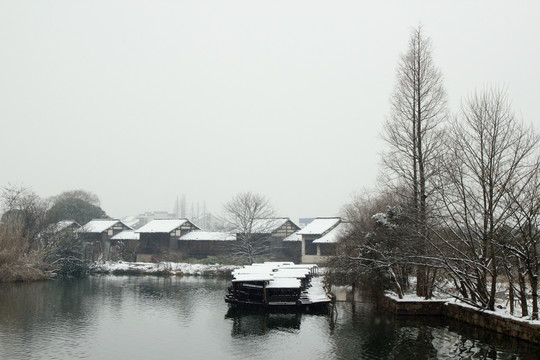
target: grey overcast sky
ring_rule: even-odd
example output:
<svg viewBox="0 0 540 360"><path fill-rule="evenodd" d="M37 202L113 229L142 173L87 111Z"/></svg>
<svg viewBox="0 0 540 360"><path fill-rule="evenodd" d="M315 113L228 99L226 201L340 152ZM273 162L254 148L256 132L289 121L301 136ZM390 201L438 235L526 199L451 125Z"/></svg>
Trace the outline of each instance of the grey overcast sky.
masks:
<svg viewBox="0 0 540 360"><path fill-rule="evenodd" d="M375 186L383 143L380 138L381 126L388 112L399 55L406 50L410 29L422 22L426 35L432 38L435 62L443 72L451 112L456 112L462 98L488 85L506 86L515 111L525 122L540 130L540 1L229 1L125 0L103 1L12 1L0 0L0 185L23 184L45 198L72 189L86 189L99 195L103 208L110 216L121 217L156 210L172 211L176 197L185 194L187 202L206 202L207 209L220 214L223 204L238 192L251 190L268 196L281 215L296 218L337 214L355 191Z"/></svg>

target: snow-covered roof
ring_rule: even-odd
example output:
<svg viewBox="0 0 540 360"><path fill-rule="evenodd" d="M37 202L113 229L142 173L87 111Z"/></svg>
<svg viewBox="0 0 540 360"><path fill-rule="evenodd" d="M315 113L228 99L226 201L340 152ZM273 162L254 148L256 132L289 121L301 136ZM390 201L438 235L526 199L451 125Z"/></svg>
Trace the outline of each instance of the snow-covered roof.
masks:
<svg viewBox="0 0 540 360"><path fill-rule="evenodd" d="M340 223L335 227L331 230L321 237L313 241L313 243L337 243L344 232L345 232L346 228L346 224L344 223Z"/></svg>
<svg viewBox="0 0 540 360"><path fill-rule="evenodd" d="M289 221L293 222L288 218L266 218L262 219L254 219L252 226L252 233L270 234L277 230L282 226Z"/></svg>
<svg viewBox="0 0 540 360"><path fill-rule="evenodd" d="M140 238L140 234L136 232L134 231L136 230L126 230L117 234L110 239L113 240L139 240Z"/></svg>
<svg viewBox="0 0 540 360"><path fill-rule="evenodd" d="M300 288L301 284L301 280L294 278L278 278L280 279L275 278L274 280L269 282L267 286L267 288Z"/></svg>
<svg viewBox="0 0 540 360"><path fill-rule="evenodd" d="M157 219L151 221L145 225L140 228L135 231L141 233L168 233L180 227L190 220L187 219Z"/></svg>
<svg viewBox="0 0 540 360"><path fill-rule="evenodd" d="M54 234L58 233L67 229L72 225L76 225L74 229L71 230L74 231L78 231L78 230L81 226L76 221L72 220L60 220L62 221L48 225L44 231L40 232L37 236L41 238L47 234Z"/></svg>
<svg viewBox="0 0 540 360"><path fill-rule="evenodd" d="M308 275L310 274L311 270L309 269L302 268L296 269L292 268L290 269L280 269L280 270L273 273L275 279L280 278L294 278L299 279L304 278Z"/></svg>
<svg viewBox="0 0 540 360"><path fill-rule="evenodd" d="M296 265L290 262L269 262L261 264L255 264L234 270L232 274L233 276L233 282L264 281L268 281L268 287L300 287L301 284L299 279L302 279L312 273L317 266L315 265ZM295 286L290 285L295 284Z"/></svg>
<svg viewBox="0 0 540 360"><path fill-rule="evenodd" d="M277 262L273 262L255 263L250 266L258 267L259 266L263 266L277 268L282 268L288 266L297 267L303 265L297 265L292 262L281 262L275 261Z"/></svg>
<svg viewBox="0 0 540 360"><path fill-rule="evenodd" d="M69 227L70 226L75 224L78 229L80 226L76 221L72 220L62 220L54 224L49 225L47 229L48 231L55 232L59 232Z"/></svg>
<svg viewBox="0 0 540 360"><path fill-rule="evenodd" d="M235 269L232 275L236 278L236 275L251 274L271 274L272 277L278 273L280 269L287 269L287 271L296 270L298 269L302 271L307 269L301 265L296 265L291 262L266 262L264 263L255 263L249 266L245 266L241 268ZM312 267L316 265L310 265ZM285 275L280 277L286 277Z"/></svg>
<svg viewBox="0 0 540 360"><path fill-rule="evenodd" d="M128 226L124 224L119 220L97 219L92 220L80 228L75 231L85 233L101 233L116 225L120 223L125 226Z"/></svg>
<svg viewBox="0 0 540 360"><path fill-rule="evenodd" d="M199 230L195 230L197 231L192 231L186 234L179 238L180 241L184 240L187 241L199 240L204 241L235 241L237 235L226 232L214 232Z"/></svg>
<svg viewBox="0 0 540 360"><path fill-rule="evenodd" d="M300 242L301 240L301 235L296 232L292 234L283 239L283 241Z"/></svg>
<svg viewBox="0 0 540 360"><path fill-rule="evenodd" d="M300 231L298 231L298 234L303 235L323 235L342 221L339 217L333 217L331 218L317 218Z"/></svg>
<svg viewBox="0 0 540 360"><path fill-rule="evenodd" d="M288 263L284 263L284 265L281 265L280 268L283 269L308 269L312 271L317 269L317 265L315 264L300 264Z"/></svg>
<svg viewBox="0 0 540 360"><path fill-rule="evenodd" d="M311 264L306 264L296 265L290 262L284 262L282 263L274 262L259 264L254 264L250 266L245 266L232 272L233 276L232 282L264 282L269 289L276 288L302 289L302 279L317 273L317 265ZM302 290L308 300L312 303L316 303L329 302L330 300L326 293L321 277L310 277L310 286Z"/></svg>
<svg viewBox="0 0 540 360"><path fill-rule="evenodd" d="M233 278L232 282L241 282L260 281L268 281L273 280L273 276L272 276L268 274L239 274Z"/></svg>
<svg viewBox="0 0 540 360"><path fill-rule="evenodd" d="M122 221L125 224L133 228L139 224L140 220L140 219L135 216L128 216L130 217L123 218Z"/></svg>

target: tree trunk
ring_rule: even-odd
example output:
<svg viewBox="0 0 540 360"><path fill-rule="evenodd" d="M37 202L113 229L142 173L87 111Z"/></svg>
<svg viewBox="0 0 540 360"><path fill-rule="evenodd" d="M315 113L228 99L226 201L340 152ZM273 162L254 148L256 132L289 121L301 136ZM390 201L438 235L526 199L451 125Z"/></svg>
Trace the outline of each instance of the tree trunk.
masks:
<svg viewBox="0 0 540 360"><path fill-rule="evenodd" d="M494 255L493 255L491 261L492 265L491 284L490 292L489 296L488 309L493 311L494 309L495 311L495 306L496 290L498 273L496 260ZM494 249L491 249L492 253L493 254Z"/></svg>
<svg viewBox="0 0 540 360"><path fill-rule="evenodd" d="M538 320L539 315L538 312L538 277L536 273L529 272L532 295L532 320Z"/></svg>
<svg viewBox="0 0 540 360"><path fill-rule="evenodd" d="M420 297L425 297L426 295L425 287L426 281L425 270L425 266L421 265L420 265L418 266L417 267L417 273L416 277L417 277L416 291L416 295Z"/></svg>
<svg viewBox="0 0 540 360"><path fill-rule="evenodd" d="M512 284L510 284L509 289L509 296L510 314L513 315L514 313L514 290Z"/></svg>
<svg viewBox="0 0 540 360"><path fill-rule="evenodd" d="M520 262L518 262L518 280L520 289L519 290L519 294L522 312L522 317L528 316L527 296L526 295L526 282L522 267Z"/></svg>

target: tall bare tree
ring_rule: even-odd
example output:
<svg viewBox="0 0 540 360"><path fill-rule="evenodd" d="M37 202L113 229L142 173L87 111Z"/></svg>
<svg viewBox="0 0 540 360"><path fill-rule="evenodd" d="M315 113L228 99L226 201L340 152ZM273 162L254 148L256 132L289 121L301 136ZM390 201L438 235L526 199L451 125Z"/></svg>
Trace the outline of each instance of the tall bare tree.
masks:
<svg viewBox="0 0 540 360"><path fill-rule="evenodd" d="M262 195L249 192L244 192L236 195L225 206L229 225L233 228L237 235L237 244L234 255L238 257L246 259L249 264L252 264L257 256L266 255L269 250L267 238L261 234L261 230L258 224L260 219L268 219L275 216L274 210L269 200Z"/></svg>
<svg viewBox="0 0 540 360"><path fill-rule="evenodd" d="M423 239L429 236L427 224L429 220L429 197L433 190L431 180L438 171L441 137L440 125L447 118L446 98L441 71L433 64L431 40L423 35L422 25L412 30L407 52L402 55L398 65L395 89L391 99L391 113L384 126L383 136L389 147L389 151L382 157L390 185L396 189L401 188L407 189L402 194L407 207L405 212L411 222L412 237L406 240L415 244L414 248L418 254L418 263L425 257ZM430 268L420 265L417 272L417 295L429 297L432 290L427 286Z"/></svg>
<svg viewBox="0 0 540 360"><path fill-rule="evenodd" d="M505 250L507 250L516 258L518 265L516 270L525 270L517 274L520 286L520 300L522 307L522 315L528 315L527 299L526 294L528 289L524 284L525 274L529 279L529 286L532 296L532 311L531 318L537 321L539 317L538 298L538 279L540 268L540 159L537 155L533 160L530 166L529 176L511 186L508 192L512 215L509 222L516 227L511 242L502 244Z"/></svg>
<svg viewBox="0 0 540 360"><path fill-rule="evenodd" d="M446 167L443 174L441 199L445 206L445 217L450 234L444 238L447 256L441 257L451 275L461 287L463 297L483 308L494 310L497 281L501 271L501 244L506 244L512 241L512 235L515 231L515 202L508 200L509 193L530 179L536 167L531 165L530 159L538 145L539 139L532 129L526 127L516 120L505 91L493 88L473 95L464 102L459 118L453 124L447 144ZM525 191L526 187L521 187L521 192ZM514 198L519 194L513 193Z"/></svg>

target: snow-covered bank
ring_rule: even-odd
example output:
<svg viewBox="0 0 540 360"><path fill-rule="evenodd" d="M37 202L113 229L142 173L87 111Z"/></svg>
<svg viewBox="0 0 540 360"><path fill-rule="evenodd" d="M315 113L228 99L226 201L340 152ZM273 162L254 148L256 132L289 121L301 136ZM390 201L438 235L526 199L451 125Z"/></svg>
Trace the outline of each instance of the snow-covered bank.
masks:
<svg viewBox="0 0 540 360"><path fill-rule="evenodd" d="M532 324L540 325L540 320L531 320L530 315L527 317L521 317L511 313L508 304L499 299L496 303L495 310L493 311L482 309L463 302L458 299L449 297L434 296L433 298L428 300L413 294L405 294L401 300L398 295L393 292L388 291L384 294L396 302L418 302L416 303L442 302L466 308L477 310L487 314L490 314L505 318L511 319ZM532 309L529 309L529 314L532 314Z"/></svg>
<svg viewBox="0 0 540 360"><path fill-rule="evenodd" d="M107 262L103 263L97 263L92 265L90 271L95 274L136 275L152 275L175 276L220 276L229 277L232 271L240 267L235 265L212 264L214 265L199 264L166 262L154 263L129 262Z"/></svg>
<svg viewBox="0 0 540 360"><path fill-rule="evenodd" d="M401 299L394 294L386 293L381 302L382 307L398 315L421 315L442 316L475 326L507 335L538 344L540 344L540 321L517 317L507 313L504 308L498 307L496 311L483 310L478 308L454 299L437 299L427 300L410 295Z"/></svg>

